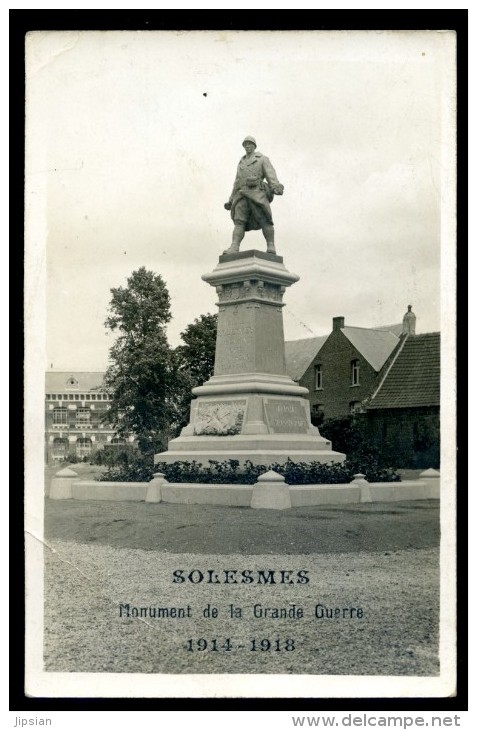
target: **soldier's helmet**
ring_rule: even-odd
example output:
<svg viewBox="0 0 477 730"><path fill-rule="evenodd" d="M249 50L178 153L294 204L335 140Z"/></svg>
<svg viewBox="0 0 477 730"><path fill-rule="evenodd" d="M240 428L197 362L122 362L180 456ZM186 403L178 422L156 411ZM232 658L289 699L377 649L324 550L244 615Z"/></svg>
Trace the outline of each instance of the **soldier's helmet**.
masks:
<svg viewBox="0 0 477 730"><path fill-rule="evenodd" d="M246 142L251 142L256 148L257 146L257 144L255 138L251 136L246 136L242 143L242 145L243 147Z"/></svg>

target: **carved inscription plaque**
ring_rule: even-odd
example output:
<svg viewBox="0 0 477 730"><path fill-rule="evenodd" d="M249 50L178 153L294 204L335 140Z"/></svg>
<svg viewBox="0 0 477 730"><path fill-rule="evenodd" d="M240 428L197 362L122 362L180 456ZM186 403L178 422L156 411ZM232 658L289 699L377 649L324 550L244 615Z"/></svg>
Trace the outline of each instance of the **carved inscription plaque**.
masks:
<svg viewBox="0 0 477 730"><path fill-rule="evenodd" d="M222 401L204 402L199 404L194 427L194 433L197 435L235 435L241 432L246 402L245 400L232 400L230 401Z"/></svg>
<svg viewBox="0 0 477 730"><path fill-rule="evenodd" d="M274 399L266 401L264 404L268 425L271 430L276 433L306 433L308 429L307 415L303 404L294 401Z"/></svg>
<svg viewBox="0 0 477 730"><path fill-rule="evenodd" d="M255 368L253 359L254 347L254 328L245 319L245 310L240 309L238 304L238 309L228 306L219 321L218 328L219 335L217 339L216 354L214 373L218 375L228 373L253 372Z"/></svg>

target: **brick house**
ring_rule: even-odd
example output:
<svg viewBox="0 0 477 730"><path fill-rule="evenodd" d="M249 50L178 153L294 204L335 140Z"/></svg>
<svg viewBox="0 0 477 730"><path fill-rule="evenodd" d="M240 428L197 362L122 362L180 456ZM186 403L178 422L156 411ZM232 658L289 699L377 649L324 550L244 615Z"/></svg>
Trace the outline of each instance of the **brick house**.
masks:
<svg viewBox="0 0 477 730"><path fill-rule="evenodd" d="M310 405L313 421L319 424L323 418L340 418L363 410L363 401L371 396L377 386L381 369L397 346L402 325L395 325L375 329L345 326L344 317L334 317L331 333L325 337L285 342L287 372L291 377L309 390ZM308 350L304 342L309 342Z"/></svg>
<svg viewBox="0 0 477 730"><path fill-rule="evenodd" d="M390 454L398 468L439 468L440 454L440 333L430 333L417 335L409 333L402 336L399 346L395 351L384 368L377 387L366 404L366 412L369 431L375 438L384 454Z"/></svg>
<svg viewBox="0 0 477 730"><path fill-rule="evenodd" d="M46 372L45 385L45 457L47 463L64 461L69 457L73 456L79 459L90 456L99 449L132 447L134 436L127 439L118 438L110 426L103 423L104 414L109 407L109 396L103 389L104 372L58 372L50 370Z"/></svg>
<svg viewBox="0 0 477 730"><path fill-rule="evenodd" d="M285 341L285 349L286 371L289 376L295 381L300 382L310 365L316 357L327 339L328 335L317 337L311 337L290 341Z"/></svg>
<svg viewBox="0 0 477 730"><path fill-rule="evenodd" d="M382 452L399 468L438 468L440 453L440 333L415 334L416 318L410 305L401 324L375 328L346 327L343 317L334 317L332 332L325 337L285 342L287 373L308 390L313 423L319 425L326 418L343 418L355 413L363 414L369 432L377 442Z"/></svg>

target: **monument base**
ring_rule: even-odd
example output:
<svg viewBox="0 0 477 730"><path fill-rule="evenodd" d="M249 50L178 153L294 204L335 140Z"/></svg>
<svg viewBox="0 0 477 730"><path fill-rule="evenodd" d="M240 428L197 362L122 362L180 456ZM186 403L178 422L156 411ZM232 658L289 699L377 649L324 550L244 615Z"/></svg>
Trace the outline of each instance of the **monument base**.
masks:
<svg viewBox="0 0 477 730"><path fill-rule="evenodd" d="M156 454L154 458L155 464L160 463L172 464L178 462L189 462L196 461L205 467L209 467L209 461L215 461L222 462L230 459L237 460L242 468L248 460L255 465L261 465L270 466L274 464L284 464L289 460L295 463L305 463L309 464L313 462L328 463L340 463L344 461L346 455L332 450L327 451L315 450L311 448L294 449L292 444L281 443L282 449L276 448L277 444L272 444L264 440L258 443L256 448L244 448L244 444L236 437L226 438L220 449L214 449L212 444L206 439L201 443L186 441L182 441L180 449L176 447L180 438L170 442L168 451ZM312 447L315 445L310 442L307 446Z"/></svg>
<svg viewBox="0 0 477 730"><path fill-rule="evenodd" d="M179 437L170 441L168 450L155 455L155 463L164 462L168 464L180 461L197 461L207 467L209 461L238 460L242 467L246 461L261 465L284 464L289 459L295 462L306 462L339 463L344 461L346 455L332 450L331 442L321 436L317 428L311 424L309 402L302 394L307 391L295 383L287 376L272 376L268 374L253 373L236 376L214 376L203 386L197 388L193 391L198 397L192 402L190 423L182 431Z"/></svg>

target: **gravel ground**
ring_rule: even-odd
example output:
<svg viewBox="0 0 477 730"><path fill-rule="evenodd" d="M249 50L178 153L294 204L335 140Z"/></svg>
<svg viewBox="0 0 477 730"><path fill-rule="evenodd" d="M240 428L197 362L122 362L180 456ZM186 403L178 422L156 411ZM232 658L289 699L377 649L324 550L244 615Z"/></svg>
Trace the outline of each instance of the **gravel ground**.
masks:
<svg viewBox="0 0 477 730"><path fill-rule="evenodd" d="M45 607L44 658L46 671L169 673L255 673L407 675L428 676L439 674L438 654L439 538L437 502L419 502L303 508L283 512L200 506L134 503L45 501ZM224 585L224 570L251 571L293 571L288 578L296 581L297 570L306 570L309 583ZM184 609L185 617L120 617L120 604L141 608ZM193 572L193 580L213 569L221 583L173 583L174 570ZM274 618L273 609L289 610L302 608L303 618ZM341 615L328 618L315 616L316 605L341 610ZM203 616L208 604L218 609L217 618ZM231 617L230 605L241 608L241 617ZM199 651L198 639L207 639L207 651ZM261 640L271 641L269 650L261 650ZM361 609L351 616L341 609ZM258 615L266 608L273 612L266 617Z"/></svg>

